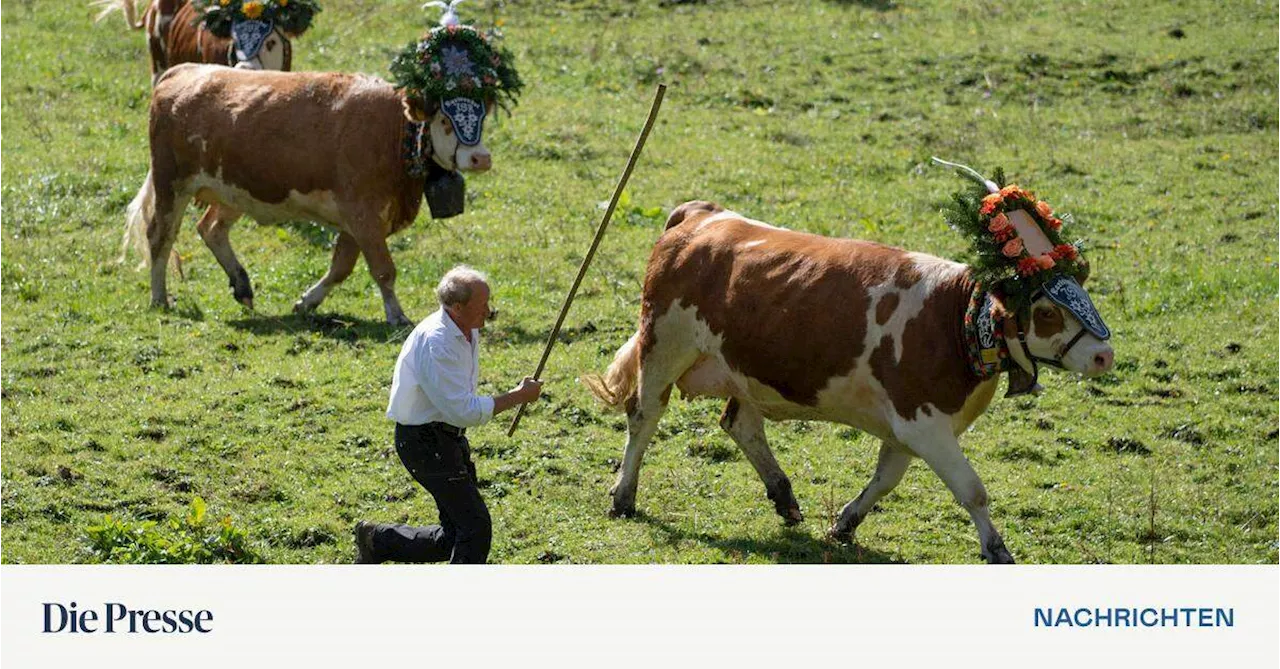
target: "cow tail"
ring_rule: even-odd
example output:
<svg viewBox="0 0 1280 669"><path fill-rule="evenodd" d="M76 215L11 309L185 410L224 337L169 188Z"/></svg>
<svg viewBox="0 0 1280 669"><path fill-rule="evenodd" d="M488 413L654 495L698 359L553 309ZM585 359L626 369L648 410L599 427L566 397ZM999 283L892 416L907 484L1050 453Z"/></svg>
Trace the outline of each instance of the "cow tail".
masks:
<svg viewBox="0 0 1280 669"><path fill-rule="evenodd" d="M638 382L640 367L640 348L638 344L640 333L636 332L617 352L613 361L603 376L593 374L582 377L583 382L593 394L612 409L618 411L624 410L628 400L634 396Z"/></svg>
<svg viewBox="0 0 1280 669"><path fill-rule="evenodd" d="M137 19L137 11L134 0L95 0L90 4L101 9L94 22L100 22L113 12L118 11L122 12L127 26L133 30L141 30L144 26L144 22Z"/></svg>
<svg viewBox="0 0 1280 669"><path fill-rule="evenodd" d="M150 264L150 248L147 234L147 230L155 216L155 191L153 175L150 170L143 185L127 208L126 223L119 262L124 263L130 245L139 253L142 259L138 267L140 269Z"/></svg>

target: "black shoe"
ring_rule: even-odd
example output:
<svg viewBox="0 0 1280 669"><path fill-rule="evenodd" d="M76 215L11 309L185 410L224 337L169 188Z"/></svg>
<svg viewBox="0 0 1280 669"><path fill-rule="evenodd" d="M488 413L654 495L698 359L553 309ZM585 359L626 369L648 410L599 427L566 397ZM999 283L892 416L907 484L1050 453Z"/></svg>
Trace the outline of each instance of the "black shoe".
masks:
<svg viewBox="0 0 1280 669"><path fill-rule="evenodd" d="M353 531L357 550L355 564L378 564L384 561L377 558L373 545L373 535L377 528L376 524L360 520L355 526Z"/></svg>

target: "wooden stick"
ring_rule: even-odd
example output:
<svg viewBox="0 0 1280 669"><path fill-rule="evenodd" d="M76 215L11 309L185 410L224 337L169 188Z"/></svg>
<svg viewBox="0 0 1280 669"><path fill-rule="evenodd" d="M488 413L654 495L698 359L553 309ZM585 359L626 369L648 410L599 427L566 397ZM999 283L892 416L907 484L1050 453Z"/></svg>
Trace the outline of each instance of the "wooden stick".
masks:
<svg viewBox="0 0 1280 669"><path fill-rule="evenodd" d="M647 120L637 140L625 169L618 182L590 247L579 268L577 275L560 311L559 315L547 341L533 378L539 379L544 369L556 339L580 285L601 241L623 191L657 117L666 89L665 84L658 84ZM527 405L521 404L510 425L507 436L513 436Z"/></svg>

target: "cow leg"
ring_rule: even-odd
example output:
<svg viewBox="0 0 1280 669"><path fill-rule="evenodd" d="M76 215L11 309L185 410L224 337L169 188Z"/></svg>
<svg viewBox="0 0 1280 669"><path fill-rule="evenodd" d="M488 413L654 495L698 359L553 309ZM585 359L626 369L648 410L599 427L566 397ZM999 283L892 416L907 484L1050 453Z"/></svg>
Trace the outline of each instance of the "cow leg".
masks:
<svg viewBox="0 0 1280 669"><path fill-rule="evenodd" d="M155 208L149 220L144 223L150 260L151 298L152 307L168 308L171 306L166 285L169 257L173 249L185 210L191 198L174 192L170 183L156 182L153 186L155 190Z"/></svg>
<svg viewBox="0 0 1280 669"><path fill-rule="evenodd" d="M750 462L765 485L768 498L773 501L776 511L784 520L787 525L797 524L803 520L803 515L793 494L790 481L777 462L768 445L764 429L764 418L757 408L732 397L728 402L720 420L721 427L733 438Z"/></svg>
<svg viewBox="0 0 1280 669"><path fill-rule="evenodd" d="M911 455L900 446L884 440L881 445L876 470L871 480L857 498L845 505L829 533L832 538L844 541L851 539L858 526L869 513L877 502L900 482L911 462Z"/></svg>
<svg viewBox="0 0 1280 669"><path fill-rule="evenodd" d="M664 344L679 328L666 328L663 336L643 357L640 364L639 381L636 398L627 404L628 438L617 480L610 490L612 498L612 517L634 515L639 472L644 454L655 432L660 418L666 409L674 383L696 359L697 350L675 343Z"/></svg>
<svg viewBox="0 0 1280 669"><path fill-rule="evenodd" d="M313 286L294 304L294 311L298 313L308 313L314 311L325 298L330 290L347 279L353 270L360 253L360 249L353 236L344 232L339 234L334 247L330 267L326 274Z"/></svg>
<svg viewBox="0 0 1280 669"><path fill-rule="evenodd" d="M395 294L394 288L396 269L382 232L383 228L378 218L369 218L355 219L348 217L349 226L356 242L382 295L386 320L389 325L404 326L413 324L404 313Z"/></svg>
<svg viewBox="0 0 1280 669"><path fill-rule="evenodd" d="M1014 561L989 517L987 493L983 484L962 452L957 441L948 431L939 430L932 438L906 442L913 451L928 463L931 468L946 484L959 504L968 511L978 531L982 557L992 564L1010 564Z"/></svg>
<svg viewBox="0 0 1280 669"><path fill-rule="evenodd" d="M242 213L223 204L213 204L206 211L197 224L197 229L206 246L210 249L228 277L234 299L249 309L253 309L253 292L248 274L237 258L231 245L229 235L232 226Z"/></svg>

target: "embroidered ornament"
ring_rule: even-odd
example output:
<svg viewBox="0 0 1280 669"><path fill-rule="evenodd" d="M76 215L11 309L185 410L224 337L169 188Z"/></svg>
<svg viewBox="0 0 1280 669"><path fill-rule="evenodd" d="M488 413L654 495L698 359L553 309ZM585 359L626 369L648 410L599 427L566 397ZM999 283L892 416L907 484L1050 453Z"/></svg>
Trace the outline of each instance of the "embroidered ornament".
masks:
<svg viewBox="0 0 1280 669"><path fill-rule="evenodd" d="M274 26L270 21L252 20L238 21L232 25L232 37L234 45L236 58L241 61L248 61L256 57L268 37L274 31Z"/></svg>
<svg viewBox="0 0 1280 669"><path fill-rule="evenodd" d="M477 145L481 140L484 118L486 113L485 104L466 98L459 97L446 100L441 103L441 109L452 124L458 141L464 145L471 146Z"/></svg>
<svg viewBox="0 0 1280 669"><path fill-rule="evenodd" d="M303 34L310 27L315 15L322 10L316 0L193 0L194 7L201 13L201 20L205 28L218 37L240 40L237 25L247 22L262 22L279 29L289 38ZM261 40L251 47L236 46L249 54L248 58L255 56L261 46Z"/></svg>
<svg viewBox="0 0 1280 669"><path fill-rule="evenodd" d="M1007 369L1009 362L1009 355L1002 328L995 321L995 298L988 292L978 285L973 292L964 319L963 327L967 356L972 370L980 379L987 379L999 374Z"/></svg>
<svg viewBox="0 0 1280 669"><path fill-rule="evenodd" d="M1048 298L1069 311L1081 323L1084 328L1100 340L1108 340L1111 333L1087 294L1074 278L1059 274L1054 276L1044 284L1043 291Z"/></svg>

